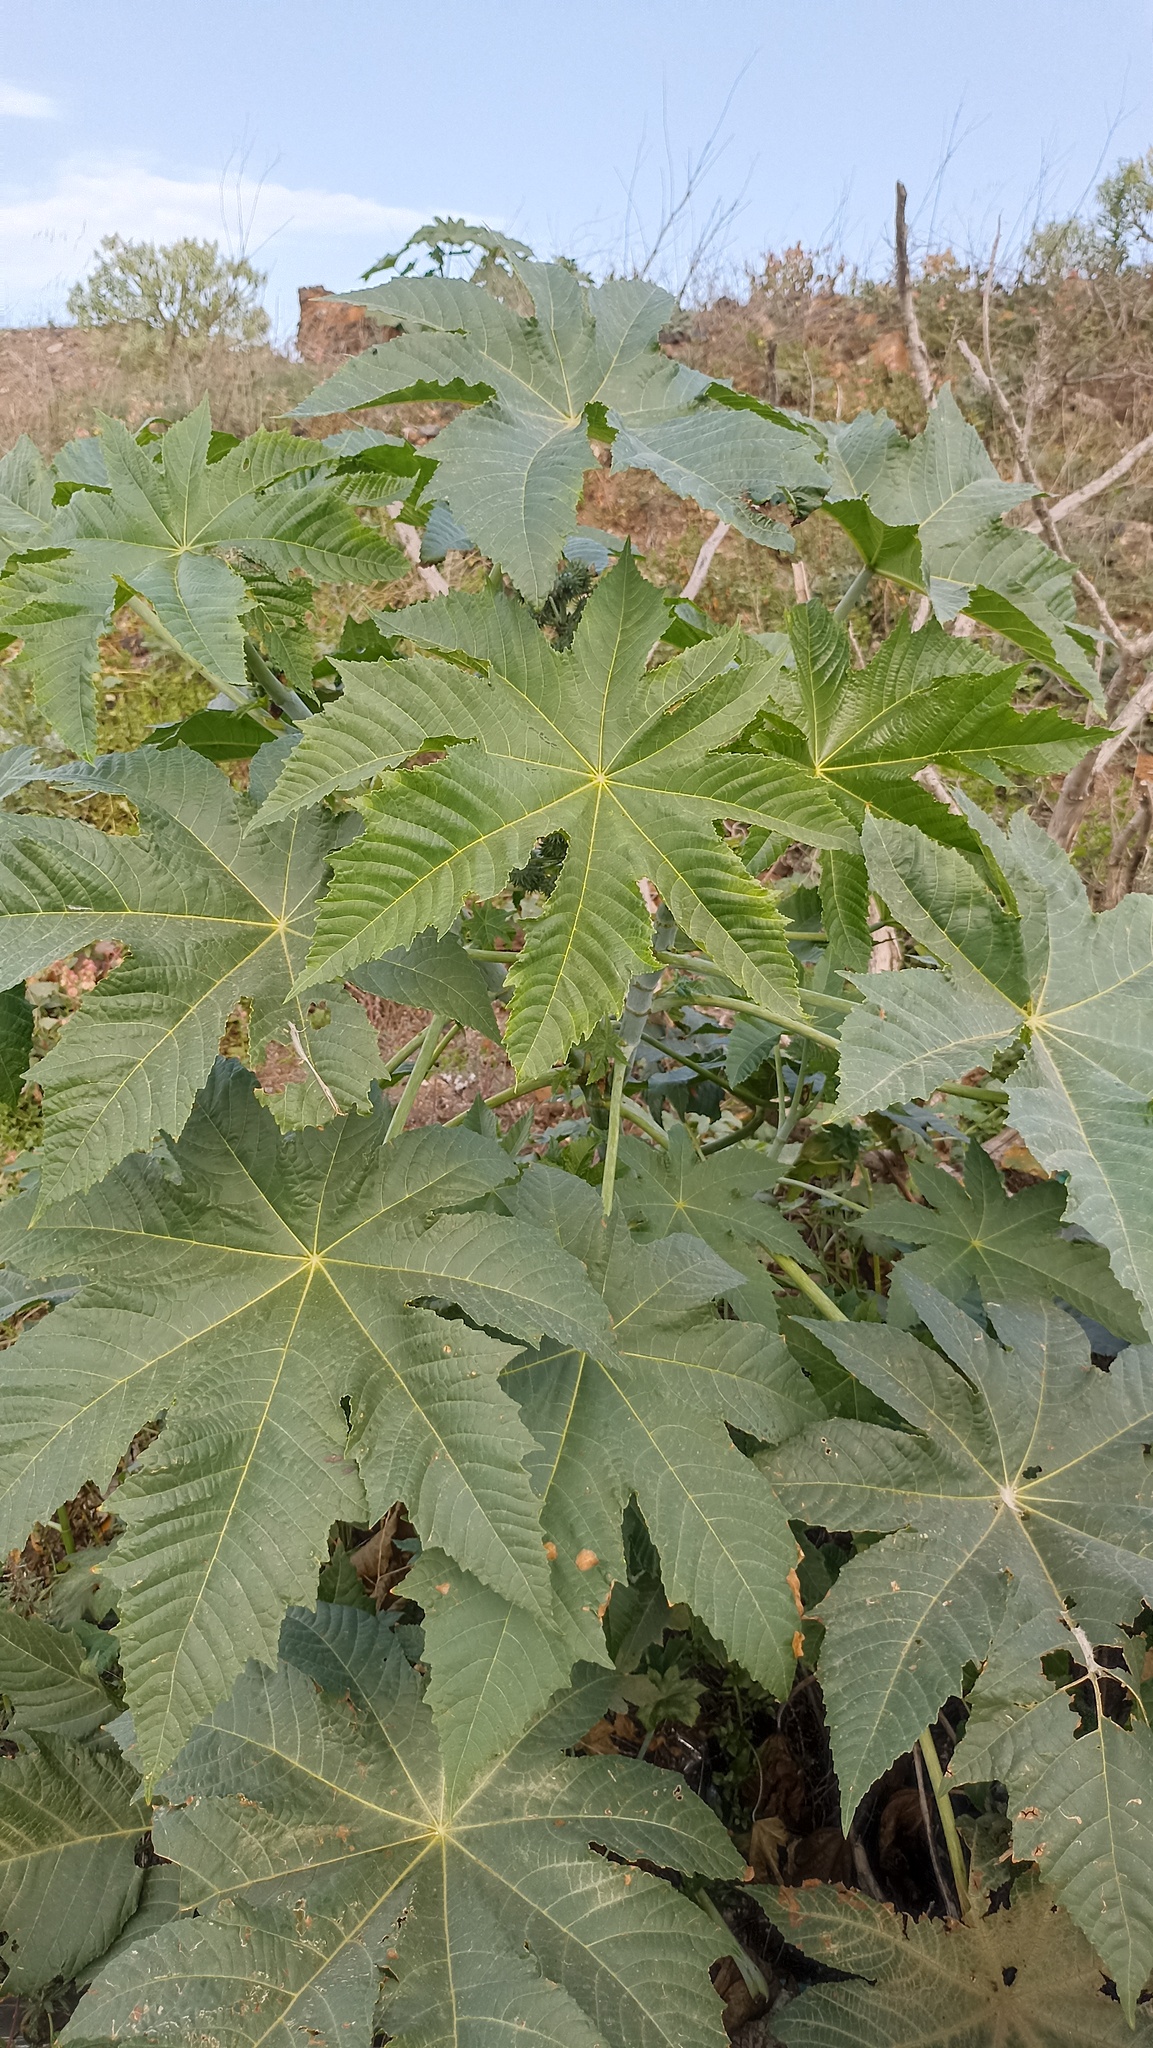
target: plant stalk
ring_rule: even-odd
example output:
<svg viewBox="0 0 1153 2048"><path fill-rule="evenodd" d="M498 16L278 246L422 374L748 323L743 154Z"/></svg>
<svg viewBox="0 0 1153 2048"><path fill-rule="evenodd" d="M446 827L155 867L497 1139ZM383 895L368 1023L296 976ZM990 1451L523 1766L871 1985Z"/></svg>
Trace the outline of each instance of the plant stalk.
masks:
<svg viewBox="0 0 1153 2048"><path fill-rule="evenodd" d="M918 1739L918 1745L930 1782L945 1839L960 1917L967 1921L969 1917L969 1878L955 1816L931 1730L927 1728Z"/></svg>
<svg viewBox="0 0 1153 2048"><path fill-rule="evenodd" d="M715 1082L726 1093L745 1103L749 1107L759 1107L757 1098L744 1088L731 1086L720 1071L711 1069L688 1053L665 1045L646 1032L641 1042L686 1066L703 1079Z"/></svg>
<svg viewBox="0 0 1153 2048"><path fill-rule="evenodd" d="M568 1069L554 1067L522 1084L518 1084L483 1098L484 1106L493 1109L499 1108L515 1100L534 1094L544 1086L553 1086L568 1073ZM463 1125L470 1111L465 1110L449 1120L443 1128L451 1128Z"/></svg>
<svg viewBox="0 0 1153 2048"><path fill-rule="evenodd" d="M834 1051L840 1051L839 1040L805 1021L771 1012L764 1007L745 1000L719 996L711 998L707 994L693 999L697 1006L704 1008L712 1007L729 1009L735 1013L754 1016L787 1032L796 1034Z"/></svg>
<svg viewBox="0 0 1153 2048"><path fill-rule="evenodd" d="M63 1503L57 1510L56 1518L59 1531L65 1552L69 1556L75 1555L76 1545L67 1503Z"/></svg>
<svg viewBox="0 0 1153 2048"><path fill-rule="evenodd" d="M842 623L846 620L868 586L873 572L871 567L866 561L860 567L846 591L834 609L832 615L835 622Z"/></svg>
<svg viewBox="0 0 1153 2048"><path fill-rule="evenodd" d="M607 1218L612 1209L619 1150L621 1120L624 1088L629 1062L627 1055L622 1050L614 1062L610 1096L609 1117L601 1184L602 1208Z"/></svg>
<svg viewBox="0 0 1153 2048"><path fill-rule="evenodd" d="M397 1102L384 1139L387 1145L403 1132L418 1092L443 1047L438 1042L445 1020L444 1013L433 1013L424 1033L422 1044Z"/></svg>
<svg viewBox="0 0 1153 2048"><path fill-rule="evenodd" d="M425 1037L424 1028L390 1055L385 1070L387 1085L391 1085L392 1081L399 1078L398 1069L417 1052Z"/></svg>
<svg viewBox="0 0 1153 2048"><path fill-rule="evenodd" d="M798 1290L810 1300L824 1318L831 1321L850 1321L849 1317L832 1301L830 1297L796 1260L787 1255L772 1252L767 1255Z"/></svg>
<svg viewBox="0 0 1153 2048"><path fill-rule="evenodd" d="M245 635L244 646L246 664L256 675L269 698L288 716L297 722L312 715L310 708L294 689L280 681L250 635Z"/></svg>
<svg viewBox="0 0 1153 2048"><path fill-rule="evenodd" d="M632 1122L663 1149L669 1150L669 1142L667 1134L645 1108L627 1095L622 1096L621 1111L624 1118Z"/></svg>
<svg viewBox="0 0 1153 2048"><path fill-rule="evenodd" d="M734 1130L726 1133L714 1140L702 1144L701 1149L702 1156L710 1156L754 1136L765 1122L764 1108L757 1108Z"/></svg>
<svg viewBox="0 0 1153 2048"><path fill-rule="evenodd" d="M952 1084L938 1083L933 1092L969 1099L999 1104L1008 1103L1008 1092L1002 1088L995 1086L990 1087L958 1083Z"/></svg>
<svg viewBox="0 0 1153 2048"><path fill-rule="evenodd" d="M811 1193L824 1200L863 1216L871 1213L866 1206L853 1202L822 1188L816 1184L781 1175L777 1184Z"/></svg>

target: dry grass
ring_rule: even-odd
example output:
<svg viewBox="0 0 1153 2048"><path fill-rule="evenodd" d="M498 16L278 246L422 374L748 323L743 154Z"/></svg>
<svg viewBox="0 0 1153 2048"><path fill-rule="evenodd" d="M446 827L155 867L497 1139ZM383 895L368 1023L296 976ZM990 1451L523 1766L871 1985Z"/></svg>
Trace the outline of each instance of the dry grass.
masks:
<svg viewBox="0 0 1153 2048"><path fill-rule="evenodd" d="M216 428L242 436L276 421L315 384L316 370L267 347L233 349L223 345L167 347L107 330L50 327L0 330L0 446L9 447L20 434L28 434L48 457L75 435L93 432L99 411L125 420L134 430L151 416L180 417L208 395Z"/></svg>

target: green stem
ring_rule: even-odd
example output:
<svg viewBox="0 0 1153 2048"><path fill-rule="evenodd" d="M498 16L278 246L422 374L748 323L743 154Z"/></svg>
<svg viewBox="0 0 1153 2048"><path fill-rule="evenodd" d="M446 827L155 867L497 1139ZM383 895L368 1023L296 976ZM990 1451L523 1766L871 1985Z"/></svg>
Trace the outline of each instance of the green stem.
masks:
<svg viewBox="0 0 1153 2048"><path fill-rule="evenodd" d="M803 992L806 1001L813 1004L821 1004L846 1014L860 1007L859 1002L816 990L810 987L805 987Z"/></svg>
<svg viewBox="0 0 1153 2048"><path fill-rule="evenodd" d="M1001 1104L1007 1103L1009 1098L1006 1090L995 1086L991 1087L963 1084L949 1084L939 1083L933 1091L962 1098Z"/></svg>
<svg viewBox="0 0 1153 2048"><path fill-rule="evenodd" d="M739 1127L717 1139L704 1143L701 1147L702 1156L710 1156L737 1143L754 1136L765 1122L764 1108L757 1108L742 1123Z"/></svg>
<svg viewBox="0 0 1153 2048"><path fill-rule="evenodd" d="M669 1150L669 1137L663 1128L644 1107L626 1094L622 1100L622 1116L642 1130L662 1149Z"/></svg>
<svg viewBox="0 0 1153 2048"><path fill-rule="evenodd" d="M522 1097L534 1094L544 1086L553 1086L567 1075L571 1082L572 1077L568 1069L555 1067L521 1084L517 1084L483 1099L485 1107L496 1109ZM470 1111L465 1110L449 1120L444 1128L458 1127L464 1123Z"/></svg>
<svg viewBox="0 0 1153 2048"><path fill-rule="evenodd" d="M298 694L277 676L251 637L245 634L244 649L247 667L256 677L270 699L287 715L297 722L312 715L310 708Z"/></svg>
<svg viewBox="0 0 1153 2048"><path fill-rule="evenodd" d="M737 1014L747 1014L774 1025L791 1034L796 1034L834 1051L840 1051L839 1040L804 1021L771 1012L761 1006L748 1001L724 997L711 998L706 995L694 998L695 1005L702 1008L715 1007L728 1009Z"/></svg>
<svg viewBox="0 0 1153 2048"><path fill-rule="evenodd" d="M64 1549L69 1556L74 1555L76 1550L76 1545L67 1502L58 1507L56 1518Z"/></svg>
<svg viewBox="0 0 1153 2048"><path fill-rule="evenodd" d="M442 1047L437 1044L446 1018L440 1013L433 1013L423 1035L422 1045L396 1104L383 1142L389 1143L403 1132L417 1094Z"/></svg>
<svg viewBox="0 0 1153 2048"><path fill-rule="evenodd" d="M765 1165L775 1164L783 1151L803 1113L803 1095L807 1057L807 1047L802 1047L797 1067L796 1085L789 1109L785 1112L785 1088L780 1043L773 1049L777 1083L778 1125L766 1152Z"/></svg>
<svg viewBox="0 0 1153 2048"><path fill-rule="evenodd" d="M781 1176L776 1184L805 1191L861 1215L867 1215L871 1212L867 1207L851 1201L820 1188L818 1185L786 1176Z"/></svg>
<svg viewBox="0 0 1153 2048"><path fill-rule="evenodd" d="M515 962L518 956L516 952L508 949L505 950L467 946L463 949L470 957L479 961L507 966Z"/></svg>
<svg viewBox="0 0 1153 2048"><path fill-rule="evenodd" d="M758 1106L756 1097L743 1088L730 1086L720 1071L710 1068L690 1054L662 1043L651 1035L644 1033L641 1042L686 1066L703 1079L716 1083L725 1093L730 1094L750 1107Z"/></svg>
<svg viewBox="0 0 1153 2048"><path fill-rule="evenodd" d="M620 1129L625 1081L629 1062L627 1056L622 1051L615 1059L610 1097L609 1118L601 1187L603 1211L607 1218L612 1209L620 1139Z"/></svg>
<svg viewBox="0 0 1153 2048"><path fill-rule="evenodd" d="M858 571L841 599L833 610L833 619L838 623L844 623L868 586L873 572L869 563L865 562Z"/></svg>
<svg viewBox="0 0 1153 2048"><path fill-rule="evenodd" d="M931 1730L927 1728L919 1737L918 1744L931 1784L946 1843L959 1911L963 1920L968 1920L969 1878L955 1816Z"/></svg>
<svg viewBox="0 0 1153 2048"><path fill-rule="evenodd" d="M423 1028L407 1042L392 1053L389 1057L385 1073L387 1077L386 1086L399 1077L399 1070L407 1060L413 1056L421 1045L425 1037L425 1029Z"/></svg>
<svg viewBox="0 0 1153 2048"><path fill-rule="evenodd" d="M133 610L152 634L190 666L195 668L238 706L248 708L253 702L251 693L242 687L229 683L200 664L164 625L148 600L135 595L129 601L129 609ZM250 636L244 635L244 649L247 666L255 672L271 701L295 720L310 716L310 708L296 692L284 684L271 668Z"/></svg>
<svg viewBox="0 0 1153 2048"><path fill-rule="evenodd" d="M849 1321L848 1317L810 1275L793 1259L787 1255L771 1252L769 1256L796 1288L810 1300L824 1318L831 1321Z"/></svg>

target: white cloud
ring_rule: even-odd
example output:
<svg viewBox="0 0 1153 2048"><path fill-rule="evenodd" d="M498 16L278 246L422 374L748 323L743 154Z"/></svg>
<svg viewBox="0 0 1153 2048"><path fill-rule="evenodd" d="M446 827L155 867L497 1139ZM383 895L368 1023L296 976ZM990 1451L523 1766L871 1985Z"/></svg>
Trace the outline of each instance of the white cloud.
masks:
<svg viewBox="0 0 1153 2048"><path fill-rule="evenodd" d="M317 248L333 246L330 260L337 277L352 275L385 249L401 242L428 215L383 204L354 194L243 179L175 179L126 162L103 161L62 165L50 190L37 192L0 186L0 271L5 299L0 318L36 318L61 311L68 286L86 272L101 236L112 233L164 243L186 235L216 240L236 254L240 222L248 249L259 267L283 272L306 242L313 262Z"/></svg>
<svg viewBox="0 0 1153 2048"><path fill-rule="evenodd" d="M40 120L56 118L58 111L55 102L46 95L19 87L0 79L0 117Z"/></svg>

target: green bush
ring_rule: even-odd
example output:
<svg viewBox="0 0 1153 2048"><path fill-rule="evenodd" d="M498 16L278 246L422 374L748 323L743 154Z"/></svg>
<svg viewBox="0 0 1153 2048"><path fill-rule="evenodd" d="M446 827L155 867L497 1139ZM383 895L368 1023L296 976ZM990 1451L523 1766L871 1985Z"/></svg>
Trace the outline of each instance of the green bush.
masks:
<svg viewBox="0 0 1153 2048"><path fill-rule="evenodd" d="M244 258L225 257L215 242L184 238L159 248L152 242L132 242L111 234L100 242L101 256L88 278L74 286L67 299L68 311L81 327L131 325L164 337L171 346L181 340L221 340L238 344L254 344L266 339L270 320L258 300L267 277Z"/></svg>

